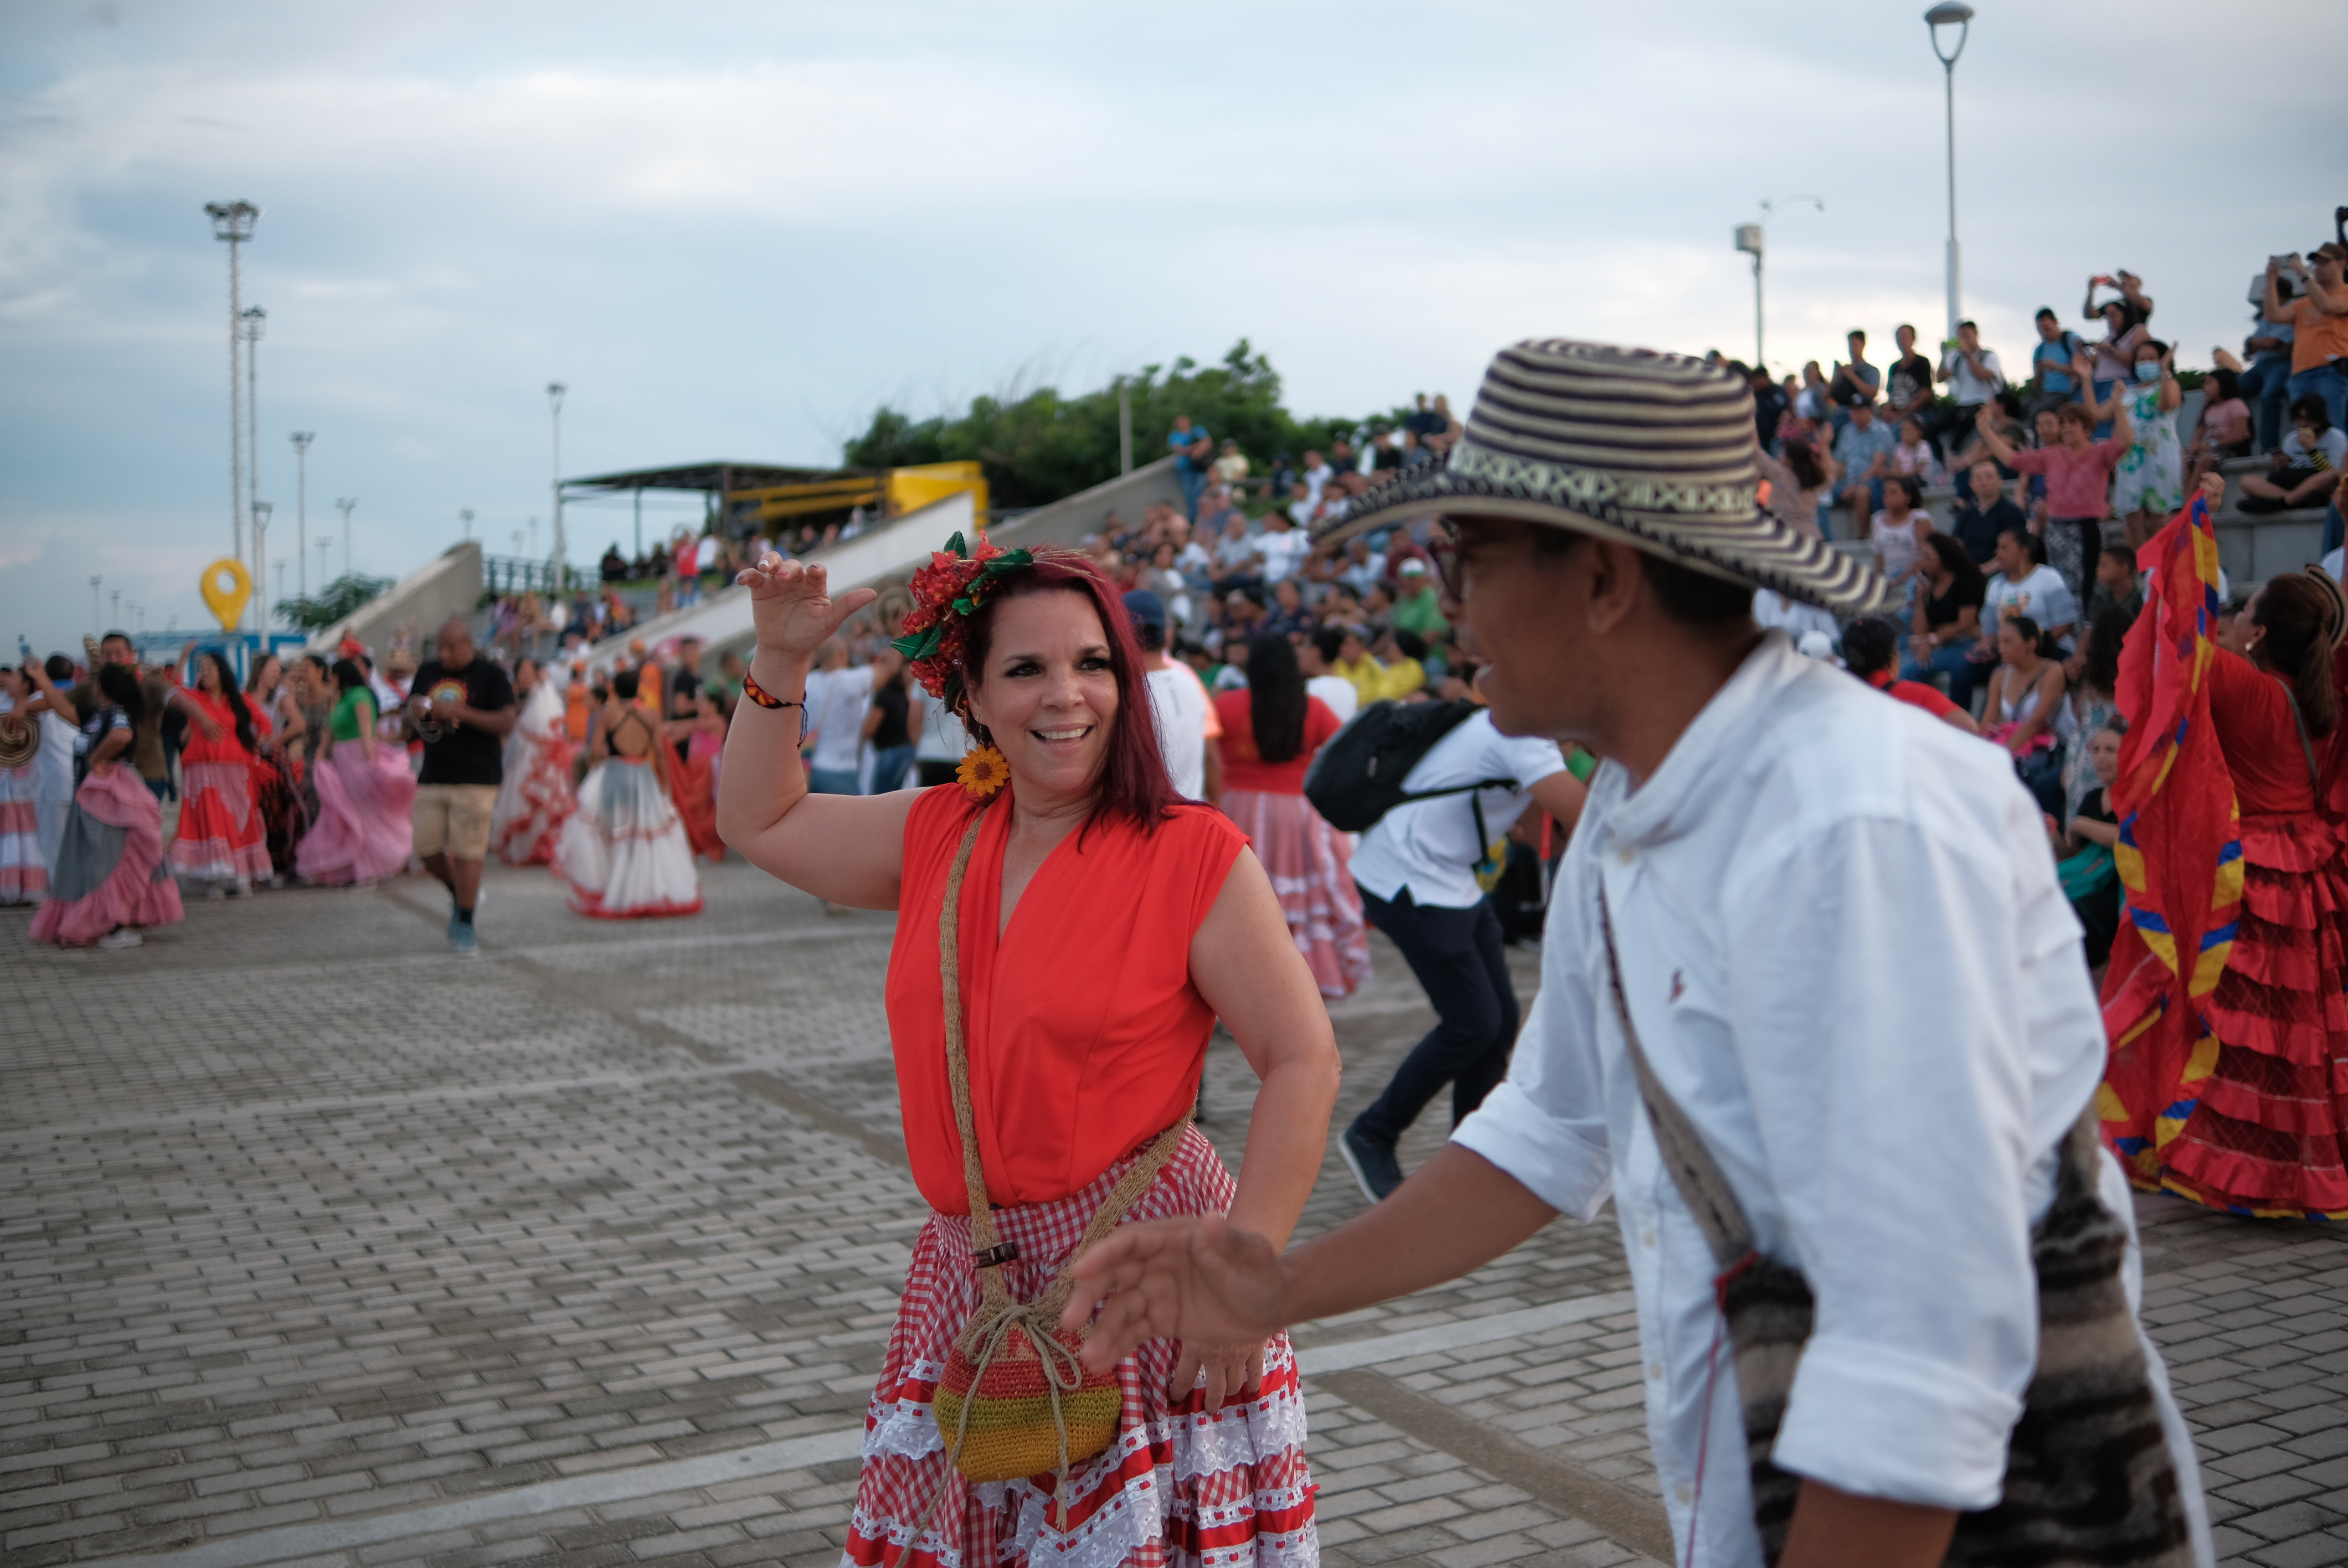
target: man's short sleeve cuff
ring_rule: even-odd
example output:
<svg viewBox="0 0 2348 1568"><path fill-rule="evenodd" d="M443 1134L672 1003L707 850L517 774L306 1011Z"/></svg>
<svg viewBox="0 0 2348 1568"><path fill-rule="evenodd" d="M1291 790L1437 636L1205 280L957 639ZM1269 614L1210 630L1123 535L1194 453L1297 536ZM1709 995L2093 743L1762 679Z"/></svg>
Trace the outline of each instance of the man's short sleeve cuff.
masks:
<svg viewBox="0 0 2348 1568"><path fill-rule="evenodd" d="M1591 1220L1611 1193L1611 1166L1606 1148L1589 1140L1574 1128L1547 1114L1515 1081L1504 1081L1488 1094L1480 1107L1456 1129L1450 1141L1491 1162L1550 1206L1581 1223Z"/></svg>
<svg viewBox="0 0 2348 1568"><path fill-rule="evenodd" d="M1967 1512L1991 1507L2000 1499L2011 1431L2022 1410L2021 1401L1948 1365L1879 1346L1814 1337L1802 1352L1789 1403L1771 1456L1781 1469L1856 1494Z"/></svg>

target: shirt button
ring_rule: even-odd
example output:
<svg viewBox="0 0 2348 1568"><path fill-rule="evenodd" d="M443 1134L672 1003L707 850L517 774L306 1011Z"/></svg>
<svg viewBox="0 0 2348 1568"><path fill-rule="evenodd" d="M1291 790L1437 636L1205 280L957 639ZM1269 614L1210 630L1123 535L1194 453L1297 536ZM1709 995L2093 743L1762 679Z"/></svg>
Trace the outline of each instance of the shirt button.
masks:
<svg viewBox="0 0 2348 1568"><path fill-rule="evenodd" d="M1616 858L1619 864L1627 866L1633 864L1635 857L1633 850L1626 845L1616 848Z"/></svg>
<svg viewBox="0 0 2348 1568"><path fill-rule="evenodd" d="M1690 1503L1692 1496L1691 1488L1687 1483L1682 1483L1674 1488L1674 1499L1684 1505Z"/></svg>
<svg viewBox="0 0 2348 1568"><path fill-rule="evenodd" d="M1665 1370L1664 1364L1658 1360L1650 1362L1649 1368L1650 1376L1655 1379L1660 1380L1663 1378Z"/></svg>
<svg viewBox="0 0 2348 1568"><path fill-rule="evenodd" d="M1641 1239L1643 1245L1652 1248L1657 1245L1657 1234L1651 1229L1643 1233Z"/></svg>

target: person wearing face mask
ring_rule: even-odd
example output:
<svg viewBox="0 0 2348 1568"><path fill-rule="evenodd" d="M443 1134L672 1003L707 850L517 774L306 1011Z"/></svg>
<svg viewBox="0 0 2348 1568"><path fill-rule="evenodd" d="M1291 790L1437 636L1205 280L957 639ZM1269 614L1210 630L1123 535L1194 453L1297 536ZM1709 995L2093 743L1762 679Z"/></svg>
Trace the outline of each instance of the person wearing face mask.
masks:
<svg viewBox="0 0 2348 1568"><path fill-rule="evenodd" d="M2138 548L2183 501L2182 450L2175 422L2183 394L2172 372L2168 345L2147 336L2134 350L2133 377L2092 406L2098 420L2123 421L2133 437L2115 467L2110 492L2110 512L2122 519L2127 543Z"/></svg>

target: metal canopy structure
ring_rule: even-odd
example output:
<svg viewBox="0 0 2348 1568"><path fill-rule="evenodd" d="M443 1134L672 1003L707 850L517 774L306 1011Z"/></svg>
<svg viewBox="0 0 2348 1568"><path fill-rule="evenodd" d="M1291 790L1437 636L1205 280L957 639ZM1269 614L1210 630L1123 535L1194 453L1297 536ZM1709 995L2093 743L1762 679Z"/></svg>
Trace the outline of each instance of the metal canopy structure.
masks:
<svg viewBox="0 0 2348 1568"><path fill-rule="evenodd" d="M694 492L705 497L705 525L729 532L754 528L767 531L785 520L871 507L890 516L919 508L953 491L971 490L983 515L988 492L981 465L968 460L888 469L815 468L715 460L562 480L560 493L567 499L633 497L638 508L637 548L641 554L641 505L644 491Z"/></svg>
<svg viewBox="0 0 2348 1568"><path fill-rule="evenodd" d="M820 480L872 475L870 470L802 467L772 464L711 460L563 480L564 492L582 496L650 490L688 491L721 496L730 491L809 483Z"/></svg>

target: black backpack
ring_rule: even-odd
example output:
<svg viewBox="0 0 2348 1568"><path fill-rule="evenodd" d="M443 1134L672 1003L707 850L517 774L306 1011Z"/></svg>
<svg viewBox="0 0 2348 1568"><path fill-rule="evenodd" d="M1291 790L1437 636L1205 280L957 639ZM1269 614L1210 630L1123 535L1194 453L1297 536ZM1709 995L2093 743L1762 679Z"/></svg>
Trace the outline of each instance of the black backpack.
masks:
<svg viewBox="0 0 2348 1568"><path fill-rule="evenodd" d="M1479 712L1475 702L1462 700L1410 703L1382 700L1366 705L1322 747L1307 772L1303 788L1313 807L1333 826L1343 832L1365 832L1399 804L1490 788L1514 790L1522 786L1514 777L1495 777L1438 790L1407 793L1404 780L1436 743ZM1474 801L1479 846L1487 843L1479 799Z"/></svg>

